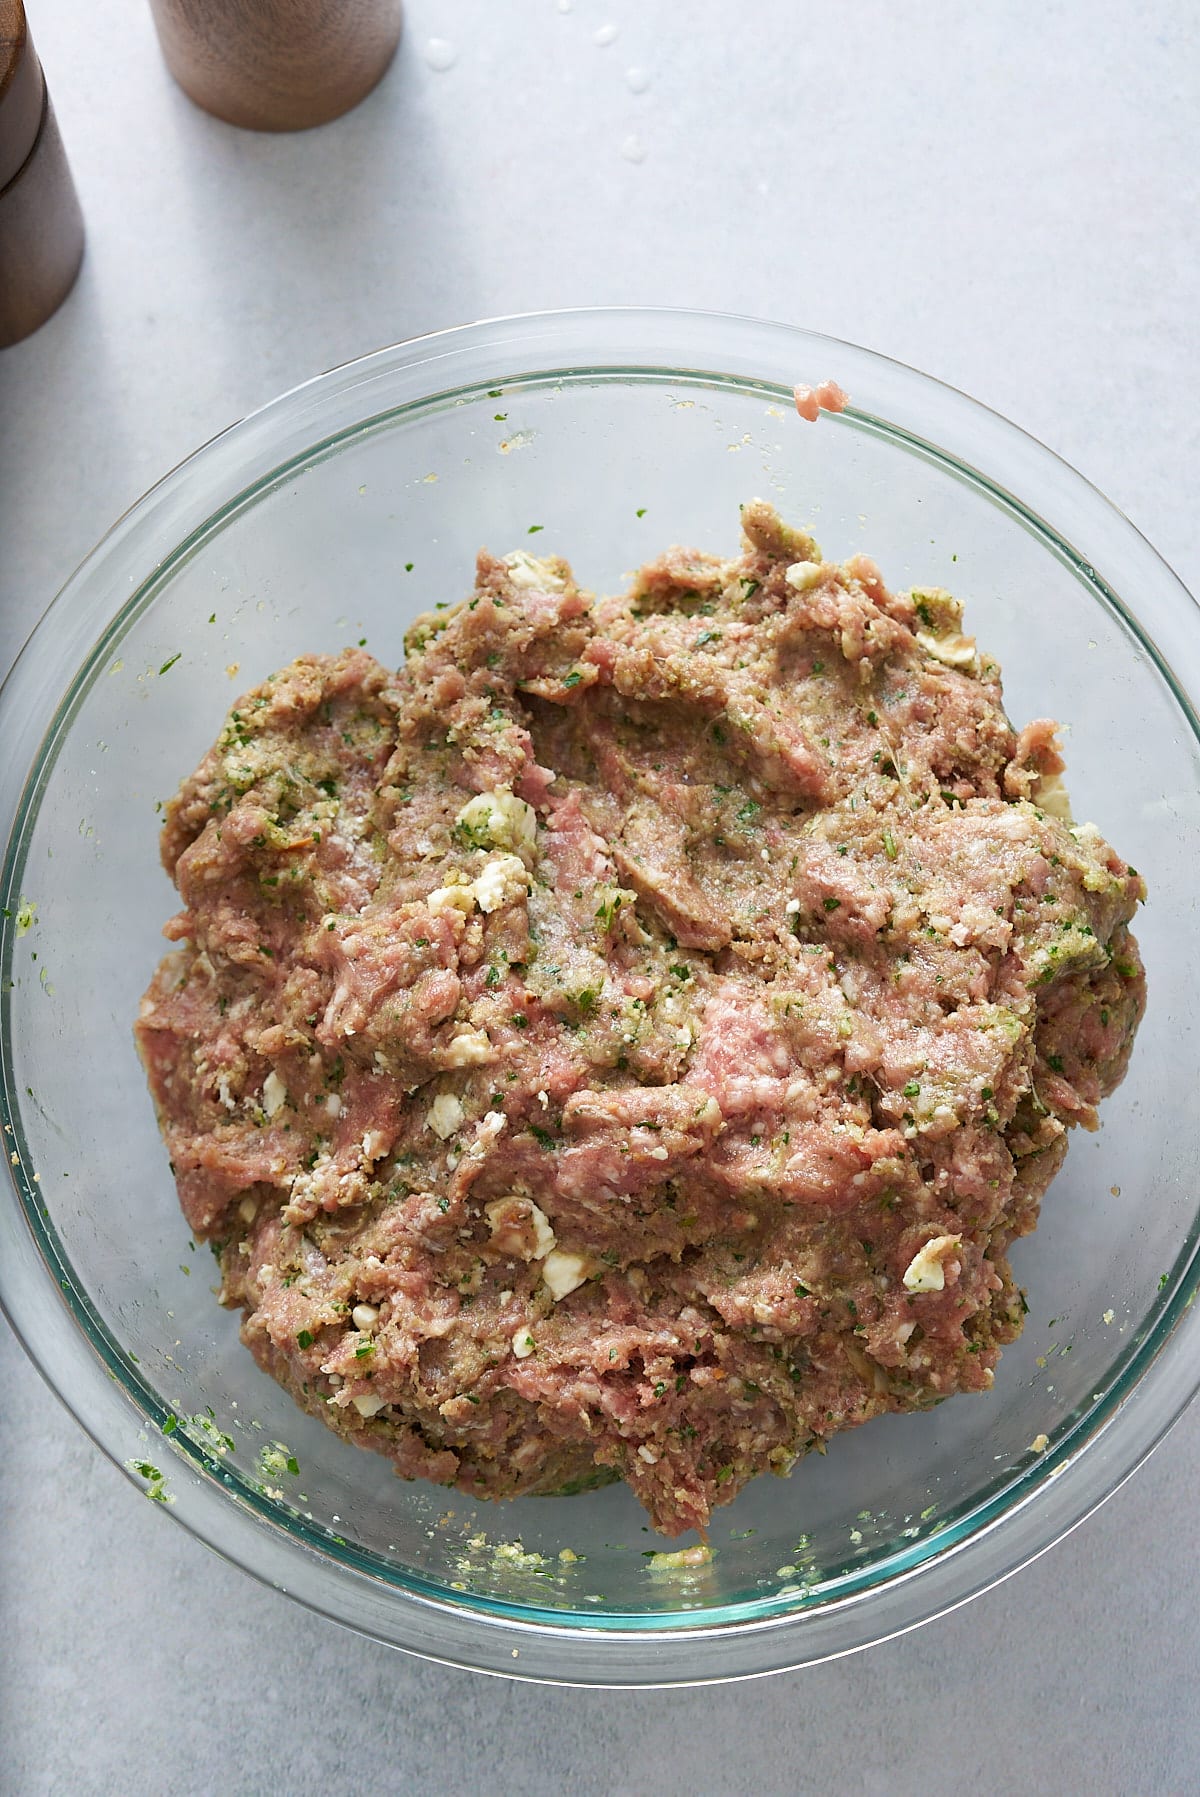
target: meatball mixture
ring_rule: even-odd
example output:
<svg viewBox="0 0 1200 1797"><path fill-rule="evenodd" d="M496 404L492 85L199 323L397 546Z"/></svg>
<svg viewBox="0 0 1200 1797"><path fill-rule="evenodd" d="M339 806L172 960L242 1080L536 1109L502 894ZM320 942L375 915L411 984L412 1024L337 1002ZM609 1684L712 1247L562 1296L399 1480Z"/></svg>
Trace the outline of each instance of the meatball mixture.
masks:
<svg viewBox="0 0 1200 1797"><path fill-rule="evenodd" d="M161 851L183 903L136 1029L187 1223L219 1249L223 1294L259 1364L343 1436L391 1457L399 1473L491 1497L570 1491L623 1477L664 1535L699 1528L760 1471L783 1472L842 1428L991 1386L1000 1348L1020 1332L1023 1308L1005 1252L1031 1228L1074 1124L1095 1128L1098 1102L1122 1077L1144 1001L1143 970L1128 926L1144 884L1091 826L1071 823L1052 723L1010 727L995 663L962 633L960 605L940 588L892 593L867 557L829 565L812 540L757 501L743 508L744 553L734 561L674 548L643 569L623 597L593 599L560 559L481 554L472 597L417 620L399 673L360 651L301 657L238 702L215 745L167 809Z"/></svg>

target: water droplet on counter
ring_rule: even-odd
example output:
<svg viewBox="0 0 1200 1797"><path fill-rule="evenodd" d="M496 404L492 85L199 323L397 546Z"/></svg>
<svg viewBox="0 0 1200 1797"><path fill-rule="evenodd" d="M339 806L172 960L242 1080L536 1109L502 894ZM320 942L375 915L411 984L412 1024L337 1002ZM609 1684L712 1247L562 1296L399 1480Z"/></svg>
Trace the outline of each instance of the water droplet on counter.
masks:
<svg viewBox="0 0 1200 1797"><path fill-rule="evenodd" d="M626 160L636 164L645 161L646 149L640 138L635 134L630 134L622 142L620 146L620 153Z"/></svg>
<svg viewBox="0 0 1200 1797"><path fill-rule="evenodd" d="M650 84L650 76L647 71L639 67L631 67L626 72L625 77L626 83L630 91L635 94L642 94L647 90Z"/></svg>
<svg viewBox="0 0 1200 1797"><path fill-rule="evenodd" d="M593 41L599 47L606 47L614 42L618 35L618 27L612 23L607 23L596 30Z"/></svg>
<svg viewBox="0 0 1200 1797"><path fill-rule="evenodd" d="M450 40L435 37L428 40L425 53L428 65L433 69L440 72L448 70L453 67L457 60L457 49Z"/></svg>

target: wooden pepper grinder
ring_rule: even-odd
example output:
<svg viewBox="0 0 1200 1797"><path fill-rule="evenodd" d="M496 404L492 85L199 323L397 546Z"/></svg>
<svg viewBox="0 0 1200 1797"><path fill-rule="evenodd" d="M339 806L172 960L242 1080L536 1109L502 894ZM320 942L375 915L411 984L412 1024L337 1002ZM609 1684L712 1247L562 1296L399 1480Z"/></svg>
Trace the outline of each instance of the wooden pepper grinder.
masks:
<svg viewBox="0 0 1200 1797"><path fill-rule="evenodd" d="M77 276L84 248L83 219L43 74L28 33L22 0L0 0L0 348L17 343L48 319L67 296Z"/></svg>
<svg viewBox="0 0 1200 1797"><path fill-rule="evenodd" d="M167 67L188 96L203 109L232 124L263 131L293 131L326 123L353 107L376 86L392 60L401 30L401 0L149 0Z"/></svg>

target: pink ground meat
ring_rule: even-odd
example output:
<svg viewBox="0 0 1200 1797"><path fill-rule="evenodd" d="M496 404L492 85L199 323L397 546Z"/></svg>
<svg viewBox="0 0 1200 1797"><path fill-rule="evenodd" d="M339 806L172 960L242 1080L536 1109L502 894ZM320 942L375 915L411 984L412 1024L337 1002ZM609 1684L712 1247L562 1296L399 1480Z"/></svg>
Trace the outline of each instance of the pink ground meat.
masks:
<svg viewBox="0 0 1200 1797"><path fill-rule="evenodd" d="M1144 886L1092 827L1068 822L1053 725L1040 720L1016 737L1003 711L998 666L962 635L958 604L938 588L892 594L869 559L834 565L760 501L744 508L740 559L670 549L617 598L592 599L561 560L480 555L475 594L414 624L398 674L359 651L299 659L237 702L216 744L167 809L162 856L184 903L136 1028L187 1222L220 1251L223 1302L242 1311L246 1345L301 1404L353 1441L391 1456L399 1472L498 1498L627 1479L662 1533L699 1528L757 1472L782 1471L844 1427L990 1386L1001 1345L1019 1333L1023 1308L1005 1254L1031 1228L1074 1123L1095 1127L1097 1102L1122 1078L1145 994L1129 925Z"/></svg>

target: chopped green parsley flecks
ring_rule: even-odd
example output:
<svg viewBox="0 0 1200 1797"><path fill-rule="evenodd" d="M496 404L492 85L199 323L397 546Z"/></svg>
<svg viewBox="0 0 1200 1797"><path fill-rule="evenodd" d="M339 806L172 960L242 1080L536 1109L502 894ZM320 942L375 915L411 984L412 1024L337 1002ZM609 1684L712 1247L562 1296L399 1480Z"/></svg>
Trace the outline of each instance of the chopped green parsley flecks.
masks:
<svg viewBox="0 0 1200 1797"><path fill-rule="evenodd" d="M211 1412L207 1415L198 1413L184 1420L184 1429L194 1440L199 1437L198 1445L208 1448L222 1458L228 1453L236 1451L236 1444L233 1438L220 1429L215 1420L214 1416Z"/></svg>
<svg viewBox="0 0 1200 1797"><path fill-rule="evenodd" d="M165 675L181 658L183 652L179 651L165 661L160 667L158 671L159 675Z"/></svg>
<svg viewBox="0 0 1200 1797"><path fill-rule="evenodd" d="M286 1444L276 1441L261 1448L258 1457L260 1471L264 1477L277 1478L286 1473L294 1477L298 1476L300 1470L298 1460Z"/></svg>
<svg viewBox="0 0 1200 1797"><path fill-rule="evenodd" d="M27 897L22 897L19 903L15 920L15 934L18 939L24 936L31 928L36 920L37 902Z"/></svg>
<svg viewBox="0 0 1200 1797"><path fill-rule="evenodd" d="M165 1485L165 1474L150 1461L143 1459L135 1459L124 1462L127 1469L146 1481L145 1495L153 1501L166 1504L172 1504L176 1501L174 1495L167 1492Z"/></svg>
<svg viewBox="0 0 1200 1797"><path fill-rule="evenodd" d="M312 1346L313 1338L311 1332L306 1329L303 1329L298 1332L296 1337L298 1345L301 1349L307 1349Z"/></svg>

